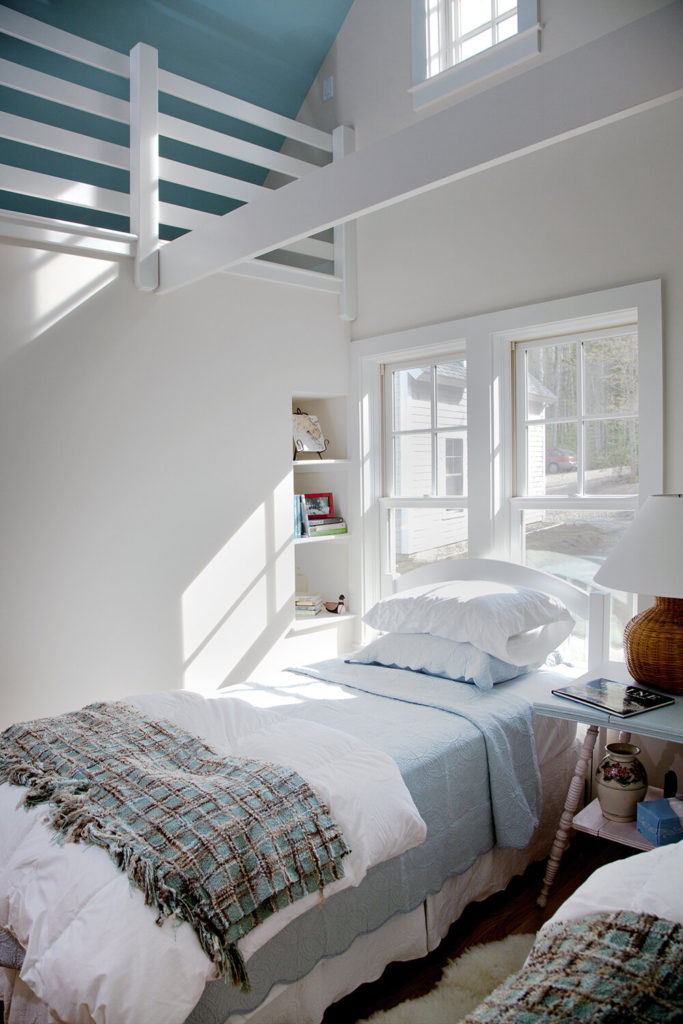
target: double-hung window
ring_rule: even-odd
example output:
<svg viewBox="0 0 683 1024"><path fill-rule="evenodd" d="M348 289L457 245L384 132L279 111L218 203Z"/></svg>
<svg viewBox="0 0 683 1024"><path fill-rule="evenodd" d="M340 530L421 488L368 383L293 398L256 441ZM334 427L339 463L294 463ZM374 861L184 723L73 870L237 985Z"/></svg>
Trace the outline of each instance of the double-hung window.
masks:
<svg viewBox="0 0 683 1024"><path fill-rule="evenodd" d="M356 343L360 389L363 526L363 565L358 577L365 608L390 590L392 577L419 565L449 557L491 557L523 562L591 589L598 568L625 531L644 497L663 489L663 452L661 283L653 281L450 321ZM613 592L610 656L620 658L623 627L635 610L635 595ZM578 664L586 655L578 624L578 642L567 655Z"/></svg>
<svg viewBox="0 0 683 1024"><path fill-rule="evenodd" d="M511 522L512 557L575 582L588 589L600 564L631 522L637 509L640 472L639 437L639 369L637 324L622 316L619 322L572 331L570 323L560 336L513 341L515 452ZM634 611L632 595L615 594L613 604L613 653L618 654L624 625Z"/></svg>
<svg viewBox="0 0 683 1024"><path fill-rule="evenodd" d="M466 555L468 549L467 469L467 374L466 361L462 352L447 356L386 366L384 370L385 445L384 532L385 572L400 573L440 558Z"/></svg>

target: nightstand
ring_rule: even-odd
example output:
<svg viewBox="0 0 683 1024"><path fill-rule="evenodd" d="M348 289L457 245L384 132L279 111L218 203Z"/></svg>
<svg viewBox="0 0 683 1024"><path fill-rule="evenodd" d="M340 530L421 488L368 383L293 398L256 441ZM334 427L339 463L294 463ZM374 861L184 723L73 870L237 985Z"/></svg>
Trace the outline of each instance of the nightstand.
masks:
<svg viewBox="0 0 683 1024"><path fill-rule="evenodd" d="M677 698L675 704L627 718L623 718L552 694L550 685L541 683L537 675L532 691L525 694L532 700L534 712L540 715L573 721L589 726L567 795L555 838L550 854L538 905L544 907L547 901L547 895L557 873L562 856L569 843L570 830L574 828L644 850L652 848L652 844L637 832L635 824L610 822L602 817L597 799L577 814L577 810L584 793L584 782L600 727L620 730L620 740L629 742L631 729L639 735L679 743L683 743L683 700ZM625 682L634 682L623 663L612 662L597 666L576 682L597 678L602 676ZM661 791L653 789L648 798L661 796Z"/></svg>

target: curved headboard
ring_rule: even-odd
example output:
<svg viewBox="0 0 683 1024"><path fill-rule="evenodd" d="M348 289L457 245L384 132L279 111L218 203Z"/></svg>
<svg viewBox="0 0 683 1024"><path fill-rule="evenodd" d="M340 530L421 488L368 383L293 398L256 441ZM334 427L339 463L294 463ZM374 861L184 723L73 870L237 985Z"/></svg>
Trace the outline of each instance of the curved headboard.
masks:
<svg viewBox="0 0 683 1024"><path fill-rule="evenodd" d="M611 594L607 591L598 589L588 592L562 578L534 568L507 561L482 558L455 559L441 560L410 571L394 579L394 591L403 591L413 587L460 579L473 579L495 581L541 591L562 600L572 614L586 620L588 637L587 668L591 670L608 659L609 646L608 637Z"/></svg>

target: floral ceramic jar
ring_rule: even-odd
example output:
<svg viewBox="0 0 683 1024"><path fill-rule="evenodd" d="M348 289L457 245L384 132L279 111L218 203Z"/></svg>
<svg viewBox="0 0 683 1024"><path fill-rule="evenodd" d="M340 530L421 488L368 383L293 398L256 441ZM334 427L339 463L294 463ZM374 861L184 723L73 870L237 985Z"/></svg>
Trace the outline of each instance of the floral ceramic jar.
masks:
<svg viewBox="0 0 683 1024"><path fill-rule="evenodd" d="M605 753L596 770L597 794L603 816L611 820L624 822L636 820L637 803L645 797L648 785L646 770L637 757L641 748L629 743L615 742L606 745Z"/></svg>

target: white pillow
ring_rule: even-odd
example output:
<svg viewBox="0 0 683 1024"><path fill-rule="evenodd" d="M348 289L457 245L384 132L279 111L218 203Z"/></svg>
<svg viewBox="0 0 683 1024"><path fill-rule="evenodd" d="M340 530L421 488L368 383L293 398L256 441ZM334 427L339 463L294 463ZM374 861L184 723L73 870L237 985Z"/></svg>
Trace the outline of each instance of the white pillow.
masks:
<svg viewBox="0 0 683 1024"><path fill-rule="evenodd" d="M453 641L423 633L387 633L377 638L358 651L346 657L346 661L352 663L373 664L411 670L463 682L473 683L479 688L490 689L497 683L516 677L533 666L522 667L506 663L468 643Z"/></svg>
<svg viewBox="0 0 683 1024"><path fill-rule="evenodd" d="M385 633L426 633L452 640L469 643L507 663L521 666L540 663L565 640L573 628L574 620L564 604L552 596L526 588L488 581L462 580L424 586L401 592L379 602L364 616L364 622Z"/></svg>

